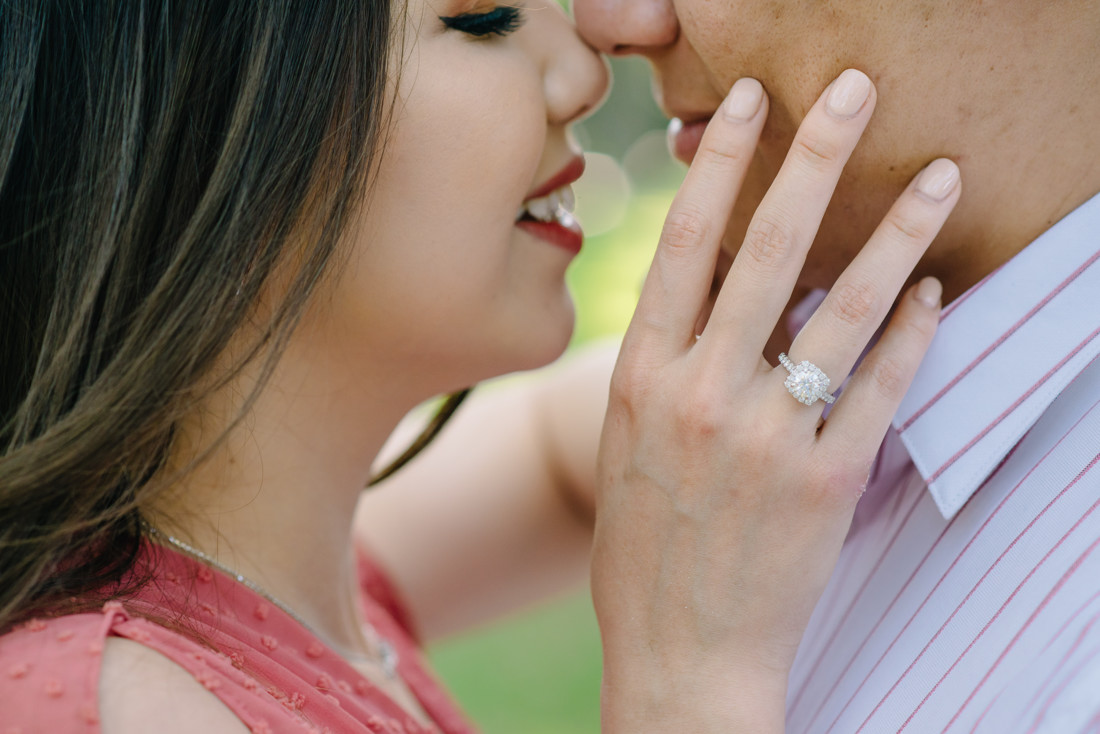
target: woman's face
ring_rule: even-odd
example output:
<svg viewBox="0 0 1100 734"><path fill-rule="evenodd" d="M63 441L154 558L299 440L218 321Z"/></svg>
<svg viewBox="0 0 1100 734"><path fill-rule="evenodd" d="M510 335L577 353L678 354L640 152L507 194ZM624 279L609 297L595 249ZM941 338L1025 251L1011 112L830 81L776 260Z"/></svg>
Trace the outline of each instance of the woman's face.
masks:
<svg viewBox="0 0 1100 734"><path fill-rule="evenodd" d="M498 373L537 366L555 358L565 347L572 330L573 307L563 279L566 269L581 247L581 232L568 214L569 184L581 175L582 161L567 126L599 103L609 82L605 65L580 39L554 0L528 0L505 6L486 0L409 0L404 44L394 50L399 67L390 135L362 217L349 234L352 256L328 303L330 323L366 358L384 358L403 379L429 379L431 391L452 389Z"/></svg>

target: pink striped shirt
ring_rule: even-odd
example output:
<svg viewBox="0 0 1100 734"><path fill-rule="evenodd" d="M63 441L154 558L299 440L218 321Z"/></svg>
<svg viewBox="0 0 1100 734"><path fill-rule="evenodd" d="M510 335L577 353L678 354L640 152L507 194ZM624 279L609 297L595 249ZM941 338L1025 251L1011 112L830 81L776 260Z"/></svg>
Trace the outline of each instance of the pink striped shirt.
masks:
<svg viewBox="0 0 1100 734"><path fill-rule="evenodd" d="M1100 732L1100 452L1100 206L1099 195L1084 204L945 310L940 330L886 440L833 577L815 611L791 675L787 731L794 732Z"/></svg>

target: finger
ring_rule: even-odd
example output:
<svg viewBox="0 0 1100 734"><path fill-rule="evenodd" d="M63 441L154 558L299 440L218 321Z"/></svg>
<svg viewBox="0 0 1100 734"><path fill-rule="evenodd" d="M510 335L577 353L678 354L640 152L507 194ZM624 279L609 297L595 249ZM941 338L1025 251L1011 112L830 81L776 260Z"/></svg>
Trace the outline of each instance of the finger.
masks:
<svg viewBox="0 0 1100 734"><path fill-rule="evenodd" d="M792 343L789 355L795 362L804 359L812 361L828 375L839 378L847 375L880 325L915 266L937 234L960 196L959 170L951 160L940 159L929 164L910 184L899 198L861 251L841 275L822 303Z"/></svg>
<svg viewBox="0 0 1100 734"><path fill-rule="evenodd" d="M697 153L681 187L671 206L627 338L651 338L678 350L694 338L694 327L708 295L721 238L753 153L766 116L767 103L762 86L755 79L741 79L734 85L719 111L708 124Z"/></svg>
<svg viewBox="0 0 1100 734"><path fill-rule="evenodd" d="M846 456L869 463L874 456L904 396L931 341L939 322L941 287L935 278L924 278L903 297L882 336L861 363L838 400L819 435L818 448L828 456Z"/></svg>
<svg viewBox="0 0 1100 734"><path fill-rule="evenodd" d="M711 340L729 352L725 357L732 358L737 354L757 358L788 300L843 168L867 124L875 102L875 89L865 74L851 69L841 74L814 105L799 128L784 163L749 224L744 241L735 259L708 323L708 332L717 330L719 339Z"/></svg>

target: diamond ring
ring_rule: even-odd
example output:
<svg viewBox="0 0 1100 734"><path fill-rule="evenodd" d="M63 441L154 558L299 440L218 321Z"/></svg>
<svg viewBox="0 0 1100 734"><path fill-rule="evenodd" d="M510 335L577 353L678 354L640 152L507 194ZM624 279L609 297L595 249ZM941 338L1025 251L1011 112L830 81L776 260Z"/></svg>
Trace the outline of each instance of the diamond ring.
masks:
<svg viewBox="0 0 1100 734"><path fill-rule="evenodd" d="M784 353L778 356L779 361L789 374L784 384L791 395L800 402L806 405L812 405L819 399L829 404L835 403L835 397L828 392L830 380L821 369L812 363L804 360L796 364Z"/></svg>

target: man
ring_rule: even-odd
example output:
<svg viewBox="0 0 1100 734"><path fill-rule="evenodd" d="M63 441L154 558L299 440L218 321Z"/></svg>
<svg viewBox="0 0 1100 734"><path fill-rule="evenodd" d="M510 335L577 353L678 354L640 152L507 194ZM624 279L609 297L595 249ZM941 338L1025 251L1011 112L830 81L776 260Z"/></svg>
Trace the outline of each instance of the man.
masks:
<svg viewBox="0 0 1100 734"><path fill-rule="evenodd" d="M659 101L680 122L673 143L678 156L690 161L704 126L738 77L756 77L770 94L770 115L747 183L725 239L732 251L791 144L798 123L826 84L847 66L862 69L875 81L880 101L869 129L847 167L801 277L802 294L831 286L909 179L928 161L944 155L960 163L965 191L956 211L914 274L940 278L947 306L938 335L887 437L832 581L817 606L790 677L787 725L790 732L1100 731L1100 393L1100 126L1100 4L1083 0L1041 4L1030 0L925 2L853 0L574 0L575 19L589 43L608 54L643 54L653 65Z"/></svg>

